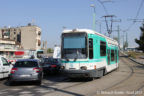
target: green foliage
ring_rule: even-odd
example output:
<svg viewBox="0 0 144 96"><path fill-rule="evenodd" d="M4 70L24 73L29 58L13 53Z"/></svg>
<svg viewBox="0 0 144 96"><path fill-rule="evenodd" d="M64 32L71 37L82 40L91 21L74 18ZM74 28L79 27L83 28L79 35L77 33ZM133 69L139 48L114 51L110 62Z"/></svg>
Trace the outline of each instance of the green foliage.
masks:
<svg viewBox="0 0 144 96"><path fill-rule="evenodd" d="M130 57L135 58L133 59L140 58L142 56L144 56L144 53L132 51L127 52L125 53Z"/></svg>
<svg viewBox="0 0 144 96"><path fill-rule="evenodd" d="M48 48L47 51L47 53L52 53L53 51L53 49L52 48Z"/></svg>
<svg viewBox="0 0 144 96"><path fill-rule="evenodd" d="M135 52L128 52L128 54L127 52L128 56L133 58L136 59L137 55Z"/></svg>
<svg viewBox="0 0 144 96"><path fill-rule="evenodd" d="M140 46L136 49L143 51L144 54L144 23L142 27L140 27L141 33L141 35L138 41L138 39L135 39L135 42Z"/></svg>

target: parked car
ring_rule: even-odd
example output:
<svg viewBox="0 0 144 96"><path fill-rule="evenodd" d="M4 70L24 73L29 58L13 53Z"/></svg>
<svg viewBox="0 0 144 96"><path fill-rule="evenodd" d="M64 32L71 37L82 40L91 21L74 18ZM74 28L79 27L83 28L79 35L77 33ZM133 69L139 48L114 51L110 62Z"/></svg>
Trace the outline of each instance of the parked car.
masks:
<svg viewBox="0 0 144 96"><path fill-rule="evenodd" d="M42 80L43 74L42 68L38 60L34 59L24 59L20 60L16 61L16 62L13 68L12 68L9 80L10 85L12 85L14 81L36 81L38 85L40 85Z"/></svg>
<svg viewBox="0 0 144 96"><path fill-rule="evenodd" d="M8 77L10 73L12 66L13 68L12 64L7 61L7 59L2 56L0 56L0 79Z"/></svg>
<svg viewBox="0 0 144 96"><path fill-rule="evenodd" d="M60 59L50 58L44 58L43 61L42 66L43 64L43 70L44 74L54 73L58 73L60 69L61 64L61 60Z"/></svg>

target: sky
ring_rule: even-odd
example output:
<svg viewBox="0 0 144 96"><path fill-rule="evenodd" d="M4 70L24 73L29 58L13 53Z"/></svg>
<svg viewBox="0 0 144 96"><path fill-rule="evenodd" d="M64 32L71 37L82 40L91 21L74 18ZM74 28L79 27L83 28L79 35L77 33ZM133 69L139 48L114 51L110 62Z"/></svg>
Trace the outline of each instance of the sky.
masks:
<svg viewBox="0 0 144 96"><path fill-rule="evenodd" d="M41 40L46 40L48 44L47 43L48 48L53 48L55 44L56 45L60 45L61 41L60 38L64 27L67 29L73 29L77 28L92 29L93 23L93 14L94 12L93 7L90 7L91 3L95 5L96 13L96 31L99 32L100 30L100 23L101 25L101 33L107 35L106 24L105 24L103 16L106 15L115 15L114 20L120 20L121 18L121 22L113 22L113 30L117 30L117 26L119 25L121 30L120 31L121 43L122 45L124 35L127 33L123 32L131 25L133 26L128 29L130 30L127 30L129 47L134 47L139 46L135 43L134 39L136 38L140 39L139 38L141 32L139 28L141 25L142 27L142 22L137 22L133 24L133 21L129 19L144 19L144 3L140 10L139 9L139 8L142 4L142 0L108 0L106 1L111 1L113 2L102 2L105 1L105 0L101 0L101 1L105 7L106 11L107 10L108 14L106 14L104 8L101 3L96 0L0 0L1 1L0 10L0 28L7 26L14 27L27 25L29 23L34 22L35 25L39 26L42 30L42 35ZM118 32L114 31L113 31L111 35L112 37L116 37Z"/></svg>

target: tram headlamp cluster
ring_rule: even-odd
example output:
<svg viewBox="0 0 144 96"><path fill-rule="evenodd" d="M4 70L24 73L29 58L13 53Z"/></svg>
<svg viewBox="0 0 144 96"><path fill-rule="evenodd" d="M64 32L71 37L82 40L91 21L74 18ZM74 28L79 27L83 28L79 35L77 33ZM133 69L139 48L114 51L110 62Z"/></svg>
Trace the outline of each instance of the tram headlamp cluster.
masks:
<svg viewBox="0 0 144 96"><path fill-rule="evenodd" d="M65 69L65 66L61 66L61 69Z"/></svg>
<svg viewBox="0 0 144 96"><path fill-rule="evenodd" d="M96 69L96 65L94 65L94 69Z"/></svg>
<svg viewBox="0 0 144 96"><path fill-rule="evenodd" d="M84 66L79 67L83 70L87 70L87 68L88 67Z"/></svg>

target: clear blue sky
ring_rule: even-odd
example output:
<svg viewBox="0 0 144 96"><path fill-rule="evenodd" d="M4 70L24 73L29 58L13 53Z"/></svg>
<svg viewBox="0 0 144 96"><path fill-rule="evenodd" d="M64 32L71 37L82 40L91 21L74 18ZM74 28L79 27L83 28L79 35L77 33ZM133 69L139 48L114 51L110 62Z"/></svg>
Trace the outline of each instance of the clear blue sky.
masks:
<svg viewBox="0 0 144 96"><path fill-rule="evenodd" d="M104 18L100 18L106 14L104 10L104 9L100 3L96 0L1 0L0 11L0 27L7 26L14 26L12 27L28 25L26 24L32 22L32 19L34 19L36 25L38 25L42 30L42 40L47 40L48 42L48 47L52 47L56 44L60 45L60 36L64 25L67 29L78 28L85 28L92 29L93 11L92 7L90 7L91 4L95 4L96 8L96 18L97 20L101 20L102 24L102 32L103 34L107 33L105 23L103 22ZM117 16L118 17L114 19L120 19L123 21L120 23L117 22L113 23L113 29L116 30L116 25L120 25L121 30L124 30L128 28L128 26L133 22L126 19L131 19L135 18L136 15L139 7L142 0L111 0L114 2L104 3L104 4L109 14L112 14ZM139 27L141 26L141 22L137 22L128 32L128 37L129 45L130 47L137 46L134 41L134 39L139 37L140 35L140 31ZM143 5L138 16L138 19L144 19L144 5ZM96 30L99 31L99 23L97 23ZM113 36L117 36L116 32L111 35ZM121 34L121 38L123 34L123 32L122 31Z"/></svg>

